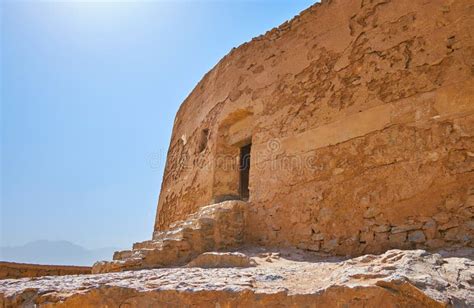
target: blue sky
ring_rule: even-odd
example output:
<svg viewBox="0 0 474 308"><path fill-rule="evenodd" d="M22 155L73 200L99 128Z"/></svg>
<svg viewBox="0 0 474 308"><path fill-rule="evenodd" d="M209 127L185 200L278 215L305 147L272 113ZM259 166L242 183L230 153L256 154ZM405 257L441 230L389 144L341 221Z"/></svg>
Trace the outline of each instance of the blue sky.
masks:
<svg viewBox="0 0 474 308"><path fill-rule="evenodd" d="M1 2L1 202L1 246L22 244L38 239L67 240L89 248L108 246L130 247L133 242L145 240L151 236L165 159L175 113L181 103L207 71L211 69L230 50L292 17L315 1L261 1L147 1L127 2L5 1Z"/></svg>

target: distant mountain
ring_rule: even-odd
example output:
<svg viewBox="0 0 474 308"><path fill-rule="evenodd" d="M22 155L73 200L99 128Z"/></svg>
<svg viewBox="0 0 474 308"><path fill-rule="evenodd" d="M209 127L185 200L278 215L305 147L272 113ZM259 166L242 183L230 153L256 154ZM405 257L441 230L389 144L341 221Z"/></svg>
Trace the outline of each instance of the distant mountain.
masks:
<svg viewBox="0 0 474 308"><path fill-rule="evenodd" d="M37 240L21 246L14 246L0 247L0 261L7 261L25 263L27 263L61 265L91 265L95 262L101 260L110 260L114 251L119 250L119 248L113 247L106 247L98 249L94 249L90 250L83 247L67 241L59 241Z"/></svg>

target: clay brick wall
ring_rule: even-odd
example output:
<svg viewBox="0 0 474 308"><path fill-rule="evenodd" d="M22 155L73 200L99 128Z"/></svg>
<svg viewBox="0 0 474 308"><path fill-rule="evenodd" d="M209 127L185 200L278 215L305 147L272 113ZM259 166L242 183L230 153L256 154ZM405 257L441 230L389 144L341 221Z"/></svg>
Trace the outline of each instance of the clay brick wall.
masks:
<svg viewBox="0 0 474 308"><path fill-rule="evenodd" d="M457 245L473 245L474 231L474 36L474 8L468 0L443 1L377 0L331 0L311 7L292 20L233 50L205 76L182 105L176 117L158 206L155 230L162 230L203 206L223 199L238 197L238 147L245 142L252 142L249 212L246 237L248 242L264 245L288 245L340 254L357 254L382 251L390 248L441 247Z"/></svg>

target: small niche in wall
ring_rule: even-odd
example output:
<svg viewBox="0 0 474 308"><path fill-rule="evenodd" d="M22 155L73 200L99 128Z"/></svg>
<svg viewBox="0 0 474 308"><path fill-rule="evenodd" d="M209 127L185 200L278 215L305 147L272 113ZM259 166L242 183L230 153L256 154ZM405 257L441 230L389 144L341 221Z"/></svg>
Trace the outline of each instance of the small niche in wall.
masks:
<svg viewBox="0 0 474 308"><path fill-rule="evenodd" d="M208 130L207 128L202 130L199 138L198 149L198 153L201 153L206 149L208 141L209 133L209 128Z"/></svg>

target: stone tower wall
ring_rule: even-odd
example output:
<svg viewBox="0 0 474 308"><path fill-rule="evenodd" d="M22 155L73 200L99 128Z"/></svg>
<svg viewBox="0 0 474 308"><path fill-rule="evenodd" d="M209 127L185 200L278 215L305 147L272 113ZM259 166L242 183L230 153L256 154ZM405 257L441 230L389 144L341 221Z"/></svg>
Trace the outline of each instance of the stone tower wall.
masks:
<svg viewBox="0 0 474 308"><path fill-rule="evenodd" d="M250 193L246 231L246 241L263 245L288 245L340 254L356 254L382 251L389 248L440 247L455 245L473 245L474 235L474 27L474 7L469 0L435 0L431 1L395 0L333 0L314 5L290 21L231 51L202 79L182 105L176 117L158 206L155 230L165 230L173 223L209 204L239 196L238 160L240 147L251 142Z"/></svg>

